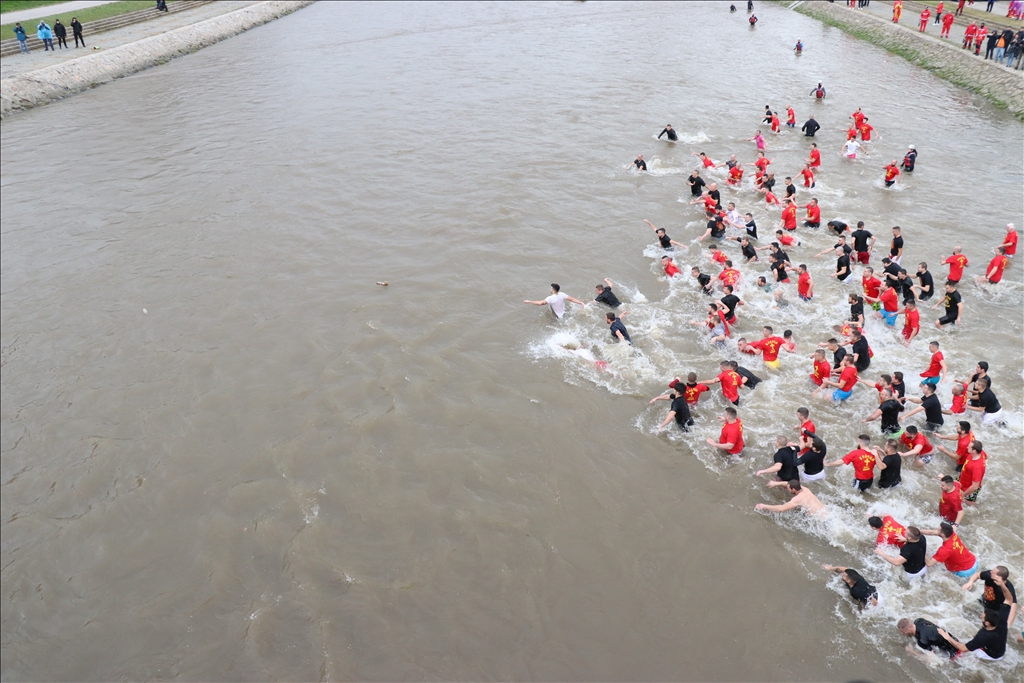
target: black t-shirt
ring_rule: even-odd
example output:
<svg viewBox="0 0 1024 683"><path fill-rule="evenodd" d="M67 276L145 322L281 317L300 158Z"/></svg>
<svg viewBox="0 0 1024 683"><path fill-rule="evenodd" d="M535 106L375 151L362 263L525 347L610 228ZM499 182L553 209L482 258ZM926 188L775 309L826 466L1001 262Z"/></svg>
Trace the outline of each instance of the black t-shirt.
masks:
<svg viewBox="0 0 1024 683"><path fill-rule="evenodd" d="M727 168L731 169L738 165L738 161L736 161L731 159L727 161L726 160L726 164Z"/></svg>
<svg viewBox="0 0 1024 683"><path fill-rule="evenodd" d="M665 234L663 235L658 235L658 239L661 247L665 249L672 249L671 238Z"/></svg>
<svg viewBox="0 0 1024 683"><path fill-rule="evenodd" d="M947 293L944 302L946 317L951 320L956 320L959 314L959 305L961 302L961 296L958 291L954 291L951 293Z"/></svg>
<svg viewBox="0 0 1024 683"><path fill-rule="evenodd" d="M905 397L906 386L904 382L897 383L894 381L891 385L893 391L895 396L901 398Z"/></svg>
<svg viewBox="0 0 1024 683"><path fill-rule="evenodd" d="M904 405L894 398L885 401L879 406L881 413L881 429L884 434L894 434L900 432L901 428L898 421L899 415L904 409Z"/></svg>
<svg viewBox="0 0 1024 683"><path fill-rule="evenodd" d="M789 195L795 195L796 191L796 186L791 183L786 186L787 197Z"/></svg>
<svg viewBox="0 0 1024 683"><path fill-rule="evenodd" d="M736 372L743 378L747 378L747 382L743 385L747 388L751 389L755 388L762 380L745 368L741 366L736 368Z"/></svg>
<svg viewBox="0 0 1024 683"><path fill-rule="evenodd" d="M733 293L722 297L720 301L728 308L727 319L732 318L735 313L735 309L741 299Z"/></svg>
<svg viewBox="0 0 1024 683"><path fill-rule="evenodd" d="M868 240L873 236L872 233L864 229L859 229L850 234L854 242L854 249L858 252L868 252Z"/></svg>
<svg viewBox="0 0 1024 683"><path fill-rule="evenodd" d="M833 248L842 248L845 255L849 256L853 250L851 246L848 243L842 242L840 243L836 243Z"/></svg>
<svg viewBox="0 0 1024 683"><path fill-rule="evenodd" d="M938 632L938 627L933 623L923 618L919 618L913 621L916 629L915 637L918 645L925 650L931 651L936 648L941 652L951 658L956 656L960 651L948 641ZM912 545L908 543L907 546Z"/></svg>
<svg viewBox="0 0 1024 683"><path fill-rule="evenodd" d="M1005 653L1008 630L1004 621L1000 626L992 630L983 627L978 632L973 639L965 643L969 651L974 651L980 649L993 659L1000 659Z"/></svg>
<svg viewBox="0 0 1024 683"><path fill-rule="evenodd" d="M660 139L662 135L667 135L668 139L674 141L678 139L676 133L674 129L665 128L659 135L658 138Z"/></svg>
<svg viewBox="0 0 1024 683"><path fill-rule="evenodd" d="M775 178L766 178L762 181L762 186L769 191L772 190L776 182Z"/></svg>
<svg viewBox="0 0 1024 683"><path fill-rule="evenodd" d="M979 578L984 582L985 588L982 598L982 603L986 608L998 610L1005 604L1005 598L1001 589L992 580L992 574L991 570L987 570L980 573ZM1008 579L1005 583L1013 599L1016 603L1016 597L1015 590L1011 582Z"/></svg>
<svg viewBox="0 0 1024 683"><path fill-rule="evenodd" d="M918 298L923 301L931 299L934 294L934 284L933 277L930 271L926 271L923 273L917 273L916 277L918 278L920 289L921 287L921 292Z"/></svg>
<svg viewBox="0 0 1024 683"><path fill-rule="evenodd" d="M903 566L905 572L909 574L916 574L924 568L927 549L926 537L922 536L915 543L908 540L900 550L900 556L906 560Z"/></svg>
<svg viewBox="0 0 1024 683"><path fill-rule="evenodd" d="M594 301L602 302L613 308L618 307L621 303L620 301L612 291L611 287L605 285L602 292L595 297Z"/></svg>
<svg viewBox="0 0 1024 683"><path fill-rule="evenodd" d="M836 267L836 273L840 275L841 278L845 279L850 273L850 258L845 252L842 256L838 257Z"/></svg>
<svg viewBox="0 0 1024 683"><path fill-rule="evenodd" d="M780 248L777 248L774 253L775 256L780 259L787 262L792 262L787 252Z"/></svg>
<svg viewBox="0 0 1024 683"><path fill-rule="evenodd" d="M749 220L745 225L748 235L752 237L753 239L757 239L757 228L756 224L754 220Z"/></svg>
<svg viewBox="0 0 1024 683"><path fill-rule="evenodd" d="M636 159L633 164L640 170L647 171L647 166L645 161L641 159Z"/></svg>
<svg viewBox="0 0 1024 683"><path fill-rule="evenodd" d="M830 226L836 233L841 235L848 229L848 225L841 221L831 221L832 225Z"/></svg>
<svg viewBox="0 0 1024 683"><path fill-rule="evenodd" d="M771 266L771 268L775 274L775 281L781 283L789 281L786 269L785 261L776 260Z"/></svg>
<svg viewBox="0 0 1024 683"><path fill-rule="evenodd" d="M818 474L824 470L824 461L827 454L827 447L823 446L821 452L818 453L811 449L802 455L798 457L796 463L804 467L804 475L811 476Z"/></svg>
<svg viewBox="0 0 1024 683"><path fill-rule="evenodd" d="M1000 403L991 389L987 388L979 394L978 401L980 406L985 408L985 413L990 414L999 412L1002 408Z"/></svg>
<svg viewBox="0 0 1024 683"><path fill-rule="evenodd" d="M901 463L902 457L899 453L884 455L881 461L887 466L881 472L878 484L880 488L889 488L901 483Z"/></svg>
<svg viewBox="0 0 1024 683"><path fill-rule="evenodd" d="M893 286L897 286L899 279L899 272L902 268L894 262L884 267L884 272L887 279Z"/></svg>
<svg viewBox="0 0 1024 683"><path fill-rule="evenodd" d="M699 175L695 178L691 176L688 180L688 184L690 185L692 195L696 197L701 196L703 187L706 183Z"/></svg>
<svg viewBox="0 0 1024 683"><path fill-rule="evenodd" d="M800 128L805 132L806 136L814 136L815 132L820 129L820 125L814 119L810 119Z"/></svg>
<svg viewBox="0 0 1024 683"><path fill-rule="evenodd" d="M903 279L898 279L896 285L897 294L905 301L913 301L915 297L913 290L913 283L912 278L908 277Z"/></svg>
<svg viewBox="0 0 1024 683"><path fill-rule="evenodd" d="M860 372L867 370L870 365L871 361L868 342L863 336L858 340L852 343L852 351L857 357L855 364L856 369Z"/></svg>
<svg viewBox="0 0 1024 683"><path fill-rule="evenodd" d="M670 409L675 413L674 418L677 423L683 431L689 431L689 426L694 424L690 412L689 407L684 396L678 396L672 400Z"/></svg>
<svg viewBox="0 0 1024 683"><path fill-rule="evenodd" d="M858 302L850 305L850 320L855 321L859 320L864 314L864 306L862 302Z"/></svg>
<svg viewBox="0 0 1024 683"><path fill-rule="evenodd" d="M617 319L610 325L610 332L613 338L619 342L619 338L616 332L621 332L625 342L631 342L629 334L621 320Z"/></svg>
<svg viewBox="0 0 1024 683"><path fill-rule="evenodd" d="M698 282L701 287L703 292L707 294L711 294L711 279L710 275L704 273L700 273L697 277Z"/></svg>
<svg viewBox="0 0 1024 683"><path fill-rule="evenodd" d="M877 591L875 587L869 584L863 577L859 577L853 585L849 587L850 595L862 605L866 605L869 599L873 597L877 598Z"/></svg>
<svg viewBox="0 0 1024 683"><path fill-rule="evenodd" d="M838 369L840 367L842 359L846 357L847 353L845 349L841 346L835 350L834 355L834 369Z"/></svg>
<svg viewBox="0 0 1024 683"><path fill-rule="evenodd" d="M716 200L716 205L721 208L720 191L716 189L717 190L709 190L709 196Z"/></svg>
<svg viewBox="0 0 1024 683"><path fill-rule="evenodd" d="M751 244L748 243L747 245L741 245L741 250L744 257L749 260L757 260L757 255L755 247Z"/></svg>
<svg viewBox="0 0 1024 683"><path fill-rule="evenodd" d="M942 406L939 397L933 393L932 395L922 398L922 405L924 408L927 423L942 425L944 422L942 411Z"/></svg>
<svg viewBox="0 0 1024 683"><path fill-rule="evenodd" d="M717 238L723 237L725 234L725 223L715 220L709 220L707 226L711 231L711 236Z"/></svg>
<svg viewBox="0 0 1024 683"><path fill-rule="evenodd" d="M901 237L893 237L890 250L890 257L894 258L898 256L901 252L904 246L904 239Z"/></svg>
<svg viewBox="0 0 1024 683"><path fill-rule="evenodd" d="M788 446L778 450L774 456L774 462L783 465L777 474L779 480L788 481L799 478L799 470L796 463L797 451L793 448Z"/></svg>

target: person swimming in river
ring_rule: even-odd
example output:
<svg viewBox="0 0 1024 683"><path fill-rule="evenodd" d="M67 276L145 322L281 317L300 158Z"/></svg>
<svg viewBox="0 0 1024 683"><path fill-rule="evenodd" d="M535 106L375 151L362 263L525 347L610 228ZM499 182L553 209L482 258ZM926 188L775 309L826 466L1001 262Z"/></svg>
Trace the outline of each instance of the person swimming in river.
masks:
<svg viewBox="0 0 1024 683"><path fill-rule="evenodd" d="M671 124L667 124L661 133L659 133L658 138L659 140L663 135L667 135L667 139L670 141L677 141L678 137Z"/></svg>

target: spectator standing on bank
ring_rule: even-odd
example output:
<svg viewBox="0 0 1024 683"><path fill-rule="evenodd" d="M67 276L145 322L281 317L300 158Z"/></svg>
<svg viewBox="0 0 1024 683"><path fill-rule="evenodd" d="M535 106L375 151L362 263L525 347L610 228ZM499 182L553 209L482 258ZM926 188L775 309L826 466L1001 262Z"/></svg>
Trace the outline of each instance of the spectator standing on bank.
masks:
<svg viewBox="0 0 1024 683"><path fill-rule="evenodd" d="M76 49L79 45L80 40L82 48L86 46L84 39L82 24L77 19L77 17L73 17L70 24L72 29L76 45Z"/></svg>
<svg viewBox="0 0 1024 683"><path fill-rule="evenodd" d="M18 41L19 45L19 49L21 53L29 53L30 51L27 44L27 36L25 30L20 23L16 23L13 30Z"/></svg>
<svg viewBox="0 0 1024 683"><path fill-rule="evenodd" d="M53 35L52 29L42 20L37 26L37 38L44 43L44 51L54 50L52 39Z"/></svg>
<svg viewBox="0 0 1024 683"><path fill-rule="evenodd" d="M66 28L59 19L56 19L53 29L54 34L57 39L57 44L63 49L69 48L66 41Z"/></svg>

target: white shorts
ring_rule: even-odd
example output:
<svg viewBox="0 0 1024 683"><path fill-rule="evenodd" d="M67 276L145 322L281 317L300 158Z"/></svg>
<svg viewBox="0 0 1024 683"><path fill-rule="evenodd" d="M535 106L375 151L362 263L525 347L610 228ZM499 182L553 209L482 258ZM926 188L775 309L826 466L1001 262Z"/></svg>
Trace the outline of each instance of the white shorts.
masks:
<svg viewBox="0 0 1024 683"><path fill-rule="evenodd" d="M802 470L800 473L800 479L806 481L814 481L826 479L827 471L823 469L822 471L816 474L812 475L806 475Z"/></svg>
<svg viewBox="0 0 1024 683"><path fill-rule="evenodd" d="M995 413L984 413L983 416L982 423L985 425L989 425L997 423L1001 421L1003 414L1003 410L1001 409Z"/></svg>
<svg viewBox="0 0 1024 683"><path fill-rule="evenodd" d="M1003 657L997 658L993 658L991 657L981 649L973 650L974 655L979 659L986 661L1000 661Z"/></svg>
<svg viewBox="0 0 1024 683"><path fill-rule="evenodd" d="M897 265L901 265L901 260L902 256L898 257L894 257L890 256L891 261Z"/></svg>
<svg viewBox="0 0 1024 683"><path fill-rule="evenodd" d="M928 567L924 566L919 572L913 574L904 572L907 578L919 579L924 577L927 573Z"/></svg>

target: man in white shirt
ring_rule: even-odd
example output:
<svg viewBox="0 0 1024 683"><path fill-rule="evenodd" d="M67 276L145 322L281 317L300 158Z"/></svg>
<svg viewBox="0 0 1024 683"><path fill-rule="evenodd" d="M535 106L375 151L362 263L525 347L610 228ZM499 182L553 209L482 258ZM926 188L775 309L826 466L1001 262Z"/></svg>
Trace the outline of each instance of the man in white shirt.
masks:
<svg viewBox="0 0 1024 683"><path fill-rule="evenodd" d="M861 147L860 143L853 139L850 139L845 142L843 146L843 154L850 159L856 159L857 153Z"/></svg>
<svg viewBox="0 0 1024 683"><path fill-rule="evenodd" d="M543 300L531 301L533 300L525 300L524 303L541 306L545 305L549 305L557 318L561 319L565 313L565 301L567 300L576 303L583 307L587 306L584 302L561 292L558 284L553 283L550 285L552 294Z"/></svg>

